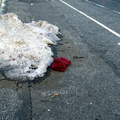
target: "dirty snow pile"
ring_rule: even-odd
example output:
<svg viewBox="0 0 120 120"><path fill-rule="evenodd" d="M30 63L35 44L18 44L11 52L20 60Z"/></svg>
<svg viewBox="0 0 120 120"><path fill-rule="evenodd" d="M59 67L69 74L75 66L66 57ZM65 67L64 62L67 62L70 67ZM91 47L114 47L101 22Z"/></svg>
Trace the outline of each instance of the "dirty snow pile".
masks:
<svg viewBox="0 0 120 120"><path fill-rule="evenodd" d="M3 71L4 71L4 75L8 78L14 80L23 80L21 81L28 80L32 80L37 77L43 77L46 71L47 71L47 67L50 66L53 61L52 55L53 57L53 53L51 50L50 45L55 45L58 40L60 40L57 36L59 28L57 26L50 24L46 21L40 21L36 22L34 21L30 23L22 23L18 18L18 16L12 13L8 13L4 15L1 15L0 18L0 70Z"/></svg>

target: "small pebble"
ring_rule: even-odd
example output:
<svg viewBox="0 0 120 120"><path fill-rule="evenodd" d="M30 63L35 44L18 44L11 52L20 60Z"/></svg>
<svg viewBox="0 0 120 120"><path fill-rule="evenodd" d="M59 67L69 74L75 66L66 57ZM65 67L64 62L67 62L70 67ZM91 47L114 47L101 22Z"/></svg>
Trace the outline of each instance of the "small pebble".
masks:
<svg viewBox="0 0 120 120"><path fill-rule="evenodd" d="M50 111L50 109L47 110Z"/></svg>

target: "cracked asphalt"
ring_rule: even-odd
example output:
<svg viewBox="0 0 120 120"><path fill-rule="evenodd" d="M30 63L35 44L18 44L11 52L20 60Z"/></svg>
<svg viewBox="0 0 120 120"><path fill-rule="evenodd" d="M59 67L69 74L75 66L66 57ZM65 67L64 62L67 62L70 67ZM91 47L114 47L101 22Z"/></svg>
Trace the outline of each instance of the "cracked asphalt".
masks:
<svg viewBox="0 0 120 120"><path fill-rule="evenodd" d="M17 0L9 0L7 3L8 7L7 8L7 13L16 13L23 22L30 22L33 20L37 21L40 20L46 20L51 23L58 26L62 34L61 41L57 45L52 47L54 53L54 57L65 57L71 60L72 63L65 72L60 72L52 71L49 67L47 74L42 78L38 78L33 81L21 83L19 82L16 84L12 81L7 80L1 72L0 77L0 120L120 120L120 89L119 66L119 47L115 44L119 42L119 38L118 38L102 28L93 23L83 16L70 9L64 5L58 0ZM89 12L89 15L93 15L102 22L109 26L111 22L112 23L110 27L117 31L119 30L118 24L117 26L118 20L115 24L113 21L120 18L118 15L112 15L109 10L102 10L102 9L87 3L82 0L78 1L66 0L68 2L79 8L85 12ZM111 18L106 22L106 17Z"/></svg>

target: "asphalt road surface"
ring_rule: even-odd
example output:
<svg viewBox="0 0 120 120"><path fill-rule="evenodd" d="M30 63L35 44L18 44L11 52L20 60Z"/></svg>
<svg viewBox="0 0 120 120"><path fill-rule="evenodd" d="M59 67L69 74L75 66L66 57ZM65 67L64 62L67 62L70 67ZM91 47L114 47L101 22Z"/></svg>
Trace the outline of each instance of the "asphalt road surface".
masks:
<svg viewBox="0 0 120 120"><path fill-rule="evenodd" d="M65 57L71 60L72 62L67 71L63 72L59 72L53 71L49 69L44 78L39 78L32 82L20 83L16 84L12 81L8 81L1 73L0 76L0 120L120 120L120 53L120 9L114 6L119 6L120 1L114 0L101 0L103 1L95 0L33 0L9 0L7 4L8 4L7 11L9 13L11 12L16 13L23 22L29 22L33 20L37 21L40 20L46 20L49 22L58 26L63 36L57 46L52 47L55 55L54 57Z"/></svg>
<svg viewBox="0 0 120 120"><path fill-rule="evenodd" d="M110 9L119 13L120 11L120 1L118 0L86 0L86 2L91 2L91 3L100 7L105 7Z"/></svg>

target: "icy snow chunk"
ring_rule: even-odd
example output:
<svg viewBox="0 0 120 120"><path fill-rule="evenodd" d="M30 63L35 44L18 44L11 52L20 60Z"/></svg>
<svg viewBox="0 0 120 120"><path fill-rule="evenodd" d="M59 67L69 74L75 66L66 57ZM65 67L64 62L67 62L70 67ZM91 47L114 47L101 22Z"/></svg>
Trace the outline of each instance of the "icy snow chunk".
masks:
<svg viewBox="0 0 120 120"><path fill-rule="evenodd" d="M46 21L41 21L41 20L37 22L33 21L32 22L27 24L29 26L34 30L34 33L38 33L41 34L42 40L47 43L50 44L56 44L58 40L61 40L55 35L58 34L59 34L59 28L57 26L50 24Z"/></svg>
<svg viewBox="0 0 120 120"><path fill-rule="evenodd" d="M53 45L57 43L58 40L61 40L56 36L59 32L59 28L56 26L51 24L46 21L40 21L36 22L34 21L30 23L22 23L18 18L18 16L12 13L8 13L0 16L0 70L4 71L5 76L12 80L17 80L21 81L28 80L32 80L37 77L43 77L46 71L47 71L47 67L50 66L53 61L53 57L52 59L53 53L48 45Z"/></svg>

